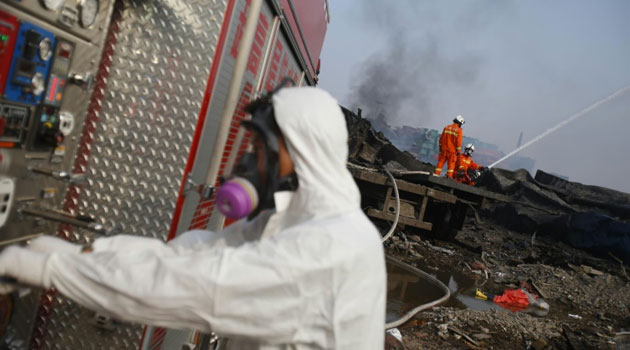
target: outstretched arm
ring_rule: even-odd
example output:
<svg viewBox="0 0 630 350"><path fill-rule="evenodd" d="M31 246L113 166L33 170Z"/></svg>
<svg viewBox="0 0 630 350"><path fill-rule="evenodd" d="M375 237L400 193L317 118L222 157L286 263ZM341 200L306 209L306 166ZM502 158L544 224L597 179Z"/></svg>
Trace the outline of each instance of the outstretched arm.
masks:
<svg viewBox="0 0 630 350"><path fill-rule="evenodd" d="M233 248L180 251L164 244L160 249L141 250L103 251L86 254L70 253L43 253L12 246L0 255L0 275L17 278L19 282L46 287L54 287L66 296L87 308L125 320L172 328L190 328L230 335L250 336L271 341L289 342L300 327L305 302L301 291L297 286L299 280L328 278L330 270L320 264L315 270L295 263L295 250L304 243L291 239L280 240L267 239Z"/></svg>
<svg viewBox="0 0 630 350"><path fill-rule="evenodd" d="M471 160L471 162L469 166L470 169L475 170L479 170L483 167L482 166L475 162Z"/></svg>

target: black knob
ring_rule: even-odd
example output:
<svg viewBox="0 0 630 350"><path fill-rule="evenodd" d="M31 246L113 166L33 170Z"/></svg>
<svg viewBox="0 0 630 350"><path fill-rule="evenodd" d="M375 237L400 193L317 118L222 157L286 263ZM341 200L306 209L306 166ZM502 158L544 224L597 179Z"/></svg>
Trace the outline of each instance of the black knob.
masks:
<svg viewBox="0 0 630 350"><path fill-rule="evenodd" d="M45 128L40 135L40 141L43 145L51 147L56 147L63 142L64 136L62 132L57 129L53 128Z"/></svg>
<svg viewBox="0 0 630 350"><path fill-rule="evenodd" d="M25 46L23 50L23 57L28 60L32 60L35 56L37 52L39 43L41 39L41 35L35 31L30 30L25 33Z"/></svg>

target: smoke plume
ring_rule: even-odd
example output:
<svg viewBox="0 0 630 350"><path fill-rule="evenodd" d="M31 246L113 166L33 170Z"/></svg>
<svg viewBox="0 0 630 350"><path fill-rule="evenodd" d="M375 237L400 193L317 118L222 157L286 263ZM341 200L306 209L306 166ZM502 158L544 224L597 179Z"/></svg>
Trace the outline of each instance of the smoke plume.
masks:
<svg viewBox="0 0 630 350"><path fill-rule="evenodd" d="M462 49L448 51L448 47L458 47L458 41L466 41L472 31L478 32L484 23L485 12L476 4L467 11L473 14L465 16L458 15L452 22L463 23L456 18L466 18L467 28L458 28L455 24L451 31L438 31L440 20L430 8L433 4L407 0L407 6L389 6L381 1L369 0L361 10L363 25L370 26L381 35L385 35L388 43L382 50L365 59L353 80L355 82L350 95L351 107L362 108L368 118L377 118L381 113L390 124L404 124L420 126L433 117L448 119L438 107L446 101L460 89L476 82L483 62L482 57L472 52L462 55Z"/></svg>

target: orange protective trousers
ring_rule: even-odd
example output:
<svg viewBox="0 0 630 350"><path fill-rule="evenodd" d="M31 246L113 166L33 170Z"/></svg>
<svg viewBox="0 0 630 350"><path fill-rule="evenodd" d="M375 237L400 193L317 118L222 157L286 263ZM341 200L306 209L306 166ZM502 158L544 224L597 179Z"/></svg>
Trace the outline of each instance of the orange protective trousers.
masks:
<svg viewBox="0 0 630 350"><path fill-rule="evenodd" d="M447 168L447 178L454 178L454 171L457 159L457 153L453 152L445 151L441 151L439 155L438 162L435 170L433 175L439 176L446 161L448 165Z"/></svg>

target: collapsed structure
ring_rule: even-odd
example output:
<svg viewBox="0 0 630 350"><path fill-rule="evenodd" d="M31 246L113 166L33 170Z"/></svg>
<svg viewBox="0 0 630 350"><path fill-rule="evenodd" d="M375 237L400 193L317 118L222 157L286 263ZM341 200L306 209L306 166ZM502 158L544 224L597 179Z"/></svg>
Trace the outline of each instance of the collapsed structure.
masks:
<svg viewBox="0 0 630 350"><path fill-rule="evenodd" d="M471 188L443 178L428 176L435 169L432 164L417 160L411 153L399 150L382 132L376 131L368 120L344 108L345 114L350 132L350 161L373 169L384 168L390 170L399 181L407 181L414 185L424 185L430 187L434 194L441 193L453 195L434 198L434 207L442 209L428 210L429 220L433 225L424 227L414 226L435 233L436 227L447 223L449 233L441 232L438 236L445 238L454 237L469 209L479 207L484 210L485 214L508 228L528 235L537 234L566 242L575 247L588 250L599 256L617 258L630 263L630 194L596 186L590 186L568 181L554 175L538 170L534 178L524 169L513 171L495 168L484 173L475 187ZM366 206L383 206L392 213L385 215L377 215L373 208L368 209L368 215L393 222L393 196L389 193L377 203L364 201ZM423 213L422 203L409 200L407 204L412 207L399 214L411 216ZM363 197L373 198L378 190L364 186ZM444 202L455 204L448 210L444 210ZM357 178L360 183L365 176L358 174Z"/></svg>
<svg viewBox="0 0 630 350"><path fill-rule="evenodd" d="M436 167L432 164L419 161L410 153L401 151L396 147L381 133L375 131L368 120L364 119L347 109L343 109L350 135L349 140L349 167L362 192L362 205L367 211L367 215L373 218L378 226L382 220L392 222L408 231L424 231L445 239L453 238L462 227L469 208L474 210L486 208L491 200L504 201L508 199L503 196L493 192L463 184L444 178L431 175ZM380 171L394 176L389 179Z"/></svg>
<svg viewBox="0 0 630 350"><path fill-rule="evenodd" d="M479 186L508 195L510 200L493 206L488 212L496 221L515 231L531 235L535 233L541 236L547 236L566 242L575 247L588 250L598 256L607 257L611 254L630 264L630 194L597 186L591 186L565 180L551 174L538 170L534 178L525 170L511 171L496 168L482 177Z"/></svg>

